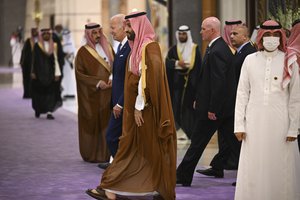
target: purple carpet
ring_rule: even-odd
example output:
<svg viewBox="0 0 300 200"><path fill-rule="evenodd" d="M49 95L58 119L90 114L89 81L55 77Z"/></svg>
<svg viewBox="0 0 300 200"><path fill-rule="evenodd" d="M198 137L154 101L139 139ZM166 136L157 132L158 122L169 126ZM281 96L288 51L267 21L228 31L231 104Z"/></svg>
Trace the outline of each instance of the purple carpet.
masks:
<svg viewBox="0 0 300 200"><path fill-rule="evenodd" d="M95 187L99 182L103 170L99 169L96 164L83 162L79 154L78 147L77 117L74 113L61 109L57 110L54 114L55 120L47 120L43 114L39 119L34 118L34 113L31 107L31 100L22 100L22 89L0 88L0 200L85 200L92 199L84 193L86 189ZM225 179L210 178L196 174L191 187L176 187L177 200L229 200L233 199L235 189L231 184L235 179L236 175L236 171L225 171ZM151 199L149 196L142 199Z"/></svg>

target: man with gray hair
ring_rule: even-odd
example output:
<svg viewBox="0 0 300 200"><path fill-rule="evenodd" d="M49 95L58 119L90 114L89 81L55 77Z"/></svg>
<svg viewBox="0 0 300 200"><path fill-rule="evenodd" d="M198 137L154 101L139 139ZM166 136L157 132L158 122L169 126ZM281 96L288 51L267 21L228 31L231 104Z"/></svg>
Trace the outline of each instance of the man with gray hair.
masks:
<svg viewBox="0 0 300 200"><path fill-rule="evenodd" d="M112 90L111 101L112 111L106 133L106 141L110 152L113 158L114 157L118 149L119 138L122 133L122 115L124 103L124 88L125 70L127 58L131 50L128 42L127 35L125 31L125 14L117 14L112 17L110 21L110 33L115 41L119 42L119 44L116 52L112 70ZM98 164L98 168L106 169L110 163L102 163Z"/></svg>

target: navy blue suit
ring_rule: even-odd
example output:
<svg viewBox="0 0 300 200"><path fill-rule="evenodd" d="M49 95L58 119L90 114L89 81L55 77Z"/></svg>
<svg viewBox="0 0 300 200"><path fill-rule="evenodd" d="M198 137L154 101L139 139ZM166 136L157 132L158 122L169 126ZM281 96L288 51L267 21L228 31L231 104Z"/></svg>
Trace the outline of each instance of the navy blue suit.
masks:
<svg viewBox="0 0 300 200"><path fill-rule="evenodd" d="M112 103L112 107L113 107L117 104L123 107L124 99L124 87L125 69L127 58L131 50L128 41L127 41L116 55L113 64L113 71L112 92L112 97L111 101ZM121 136L122 132L122 115L118 118L116 120L112 112L106 134L106 139L111 155L114 157L116 153L118 148L119 138Z"/></svg>

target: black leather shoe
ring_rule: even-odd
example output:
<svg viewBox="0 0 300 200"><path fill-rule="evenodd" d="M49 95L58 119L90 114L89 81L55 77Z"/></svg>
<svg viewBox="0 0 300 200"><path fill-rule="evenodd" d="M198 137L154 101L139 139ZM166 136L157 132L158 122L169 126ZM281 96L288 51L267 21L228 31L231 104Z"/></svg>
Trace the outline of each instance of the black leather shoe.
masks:
<svg viewBox="0 0 300 200"><path fill-rule="evenodd" d="M52 114L47 114L47 119L52 120L54 120L55 119Z"/></svg>
<svg viewBox="0 0 300 200"><path fill-rule="evenodd" d="M182 185L184 187L190 187L191 185L191 183L189 183L182 181L179 179L177 179L176 182L176 184Z"/></svg>
<svg viewBox="0 0 300 200"><path fill-rule="evenodd" d="M108 162L104 163L100 163L99 162L98 167L102 169L107 169L110 164L111 163Z"/></svg>
<svg viewBox="0 0 300 200"><path fill-rule="evenodd" d="M216 178L222 178L224 177L224 173L223 170L216 170L212 168L207 168L209 169L201 170L199 169L195 171L197 172L204 175L209 176L214 176Z"/></svg>

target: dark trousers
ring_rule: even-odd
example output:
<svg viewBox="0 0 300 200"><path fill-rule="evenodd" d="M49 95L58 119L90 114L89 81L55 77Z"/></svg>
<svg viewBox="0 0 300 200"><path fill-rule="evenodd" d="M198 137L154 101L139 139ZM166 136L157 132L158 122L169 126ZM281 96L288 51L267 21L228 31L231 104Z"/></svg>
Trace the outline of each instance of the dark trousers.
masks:
<svg viewBox="0 0 300 200"><path fill-rule="evenodd" d="M219 149L218 153L214 156L210 164L211 167L214 168L218 168L216 167L220 165L220 163L224 163L224 169L236 170L238 167L239 158L239 154L234 153L240 151L241 146L241 142L239 143L240 145L235 145L231 147L234 148L238 148L234 150L231 150L230 146L227 143L225 139L222 134L218 134L218 143ZM226 160L224 159L227 158Z"/></svg>
<svg viewBox="0 0 300 200"><path fill-rule="evenodd" d="M108 147L109 150L112 156L113 157L114 157L118 149L119 139L122 133L122 114L119 118L115 119L113 114L112 112L110 119L106 134L106 140Z"/></svg>
<svg viewBox="0 0 300 200"><path fill-rule="evenodd" d="M195 125L192 135L191 139L191 143L182 161L177 169L177 178L182 182L187 183L191 183L193 178L194 171L203 152L210 140L213 135L216 131L223 136L226 142L235 154L239 155L239 148L236 148L236 146L240 145L233 132L234 122L234 117L232 116L227 118L215 120L216 121L209 120L205 120L197 119ZM219 162L215 164L216 169L223 170L224 168L224 162ZM230 154L226 154L223 160L227 160Z"/></svg>

